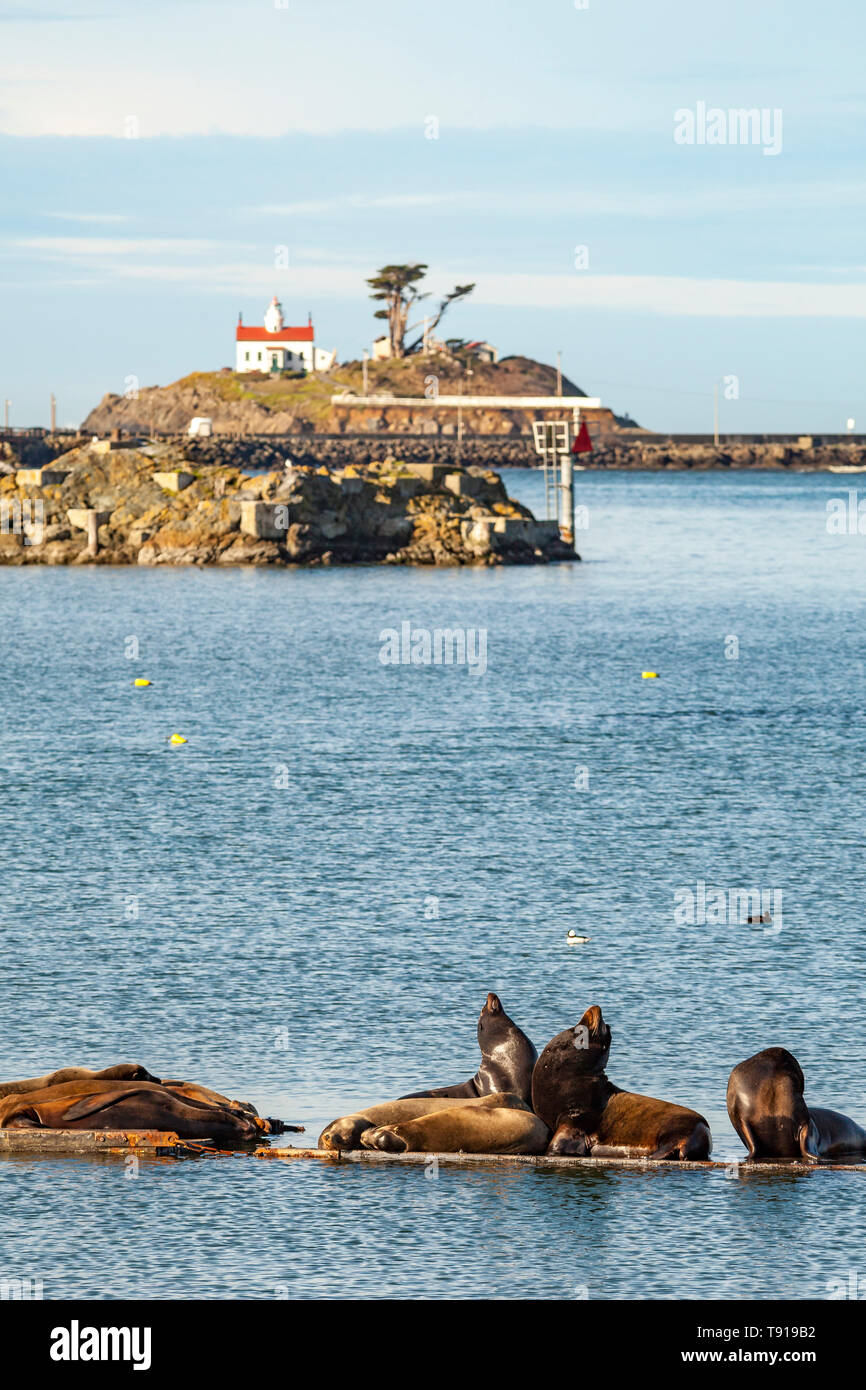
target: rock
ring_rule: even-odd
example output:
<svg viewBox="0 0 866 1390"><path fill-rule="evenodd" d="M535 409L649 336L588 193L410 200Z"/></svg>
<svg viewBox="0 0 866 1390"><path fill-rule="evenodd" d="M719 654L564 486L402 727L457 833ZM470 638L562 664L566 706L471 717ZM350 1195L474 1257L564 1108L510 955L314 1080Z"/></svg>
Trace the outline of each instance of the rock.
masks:
<svg viewBox="0 0 866 1390"><path fill-rule="evenodd" d="M120 448L96 454L87 446L77 446L56 460L61 481L41 488L18 486L15 476L0 477L0 497L12 515L26 516L38 507L38 522L0 535L0 564L258 565L379 563L444 565L541 562L576 558L573 550L563 546L553 523L536 522L527 509L509 498L501 479L489 469L459 474L452 466L425 465L412 473L402 459L354 461L349 470L299 465L252 476L235 467L236 449L226 448L229 464L218 464L220 444L208 439L212 467L194 474L180 467L182 450L170 444ZM179 479L185 484L176 490L163 487L165 478Z"/></svg>

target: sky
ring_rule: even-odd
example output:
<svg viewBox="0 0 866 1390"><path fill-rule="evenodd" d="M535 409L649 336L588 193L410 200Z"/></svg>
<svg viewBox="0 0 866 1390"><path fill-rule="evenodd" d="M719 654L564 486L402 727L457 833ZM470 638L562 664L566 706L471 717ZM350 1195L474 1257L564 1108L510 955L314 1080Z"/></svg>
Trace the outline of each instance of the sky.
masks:
<svg viewBox="0 0 866 1390"><path fill-rule="evenodd" d="M146 387L233 363L235 322L257 323L275 292L290 323L313 315L318 344L352 360L381 332L364 279L386 262L425 261L432 295L473 280L477 290L442 322L447 335L490 339L500 350L555 362L586 392L651 429L710 432L717 385L722 431L839 432L850 418L866 433L863 350L866 297L863 52L866 48L866 11L861 0L735 0L700 8L691 0L439 0L433 5L402 0L44 0L0 0L0 402L9 398L13 425L48 424L50 392L55 392L60 424L77 424L106 391L122 392L130 377ZM728 116L739 109L759 112L754 129Z"/></svg>

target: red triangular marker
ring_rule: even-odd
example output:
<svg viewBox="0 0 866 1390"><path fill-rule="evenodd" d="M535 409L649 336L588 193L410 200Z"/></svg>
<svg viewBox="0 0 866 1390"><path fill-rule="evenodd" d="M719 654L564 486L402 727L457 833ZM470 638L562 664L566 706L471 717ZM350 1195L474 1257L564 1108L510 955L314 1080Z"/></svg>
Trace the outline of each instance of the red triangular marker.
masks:
<svg viewBox="0 0 866 1390"><path fill-rule="evenodd" d="M577 435L573 444L571 452L576 455L593 451L593 445L586 421L582 421Z"/></svg>

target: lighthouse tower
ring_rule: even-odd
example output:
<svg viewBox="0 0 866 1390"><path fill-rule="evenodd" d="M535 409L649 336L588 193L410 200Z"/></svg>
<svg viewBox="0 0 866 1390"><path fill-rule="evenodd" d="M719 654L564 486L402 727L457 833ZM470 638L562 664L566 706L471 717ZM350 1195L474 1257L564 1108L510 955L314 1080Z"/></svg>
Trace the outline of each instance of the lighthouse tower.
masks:
<svg viewBox="0 0 866 1390"><path fill-rule="evenodd" d="M266 312L264 318L264 326L267 332L272 333L279 333L283 328L284 322L281 304L275 294Z"/></svg>

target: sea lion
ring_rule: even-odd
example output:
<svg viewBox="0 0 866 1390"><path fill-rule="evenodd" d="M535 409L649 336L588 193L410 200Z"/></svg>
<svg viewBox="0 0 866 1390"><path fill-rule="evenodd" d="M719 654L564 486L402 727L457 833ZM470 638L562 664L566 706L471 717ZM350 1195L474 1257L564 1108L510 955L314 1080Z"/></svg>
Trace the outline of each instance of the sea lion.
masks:
<svg viewBox="0 0 866 1390"><path fill-rule="evenodd" d="M91 1130L114 1129L141 1129L173 1131L183 1138L206 1138L226 1140L253 1140L258 1138L261 1124L251 1117L217 1106L181 1097L159 1084L132 1081L78 1079L18 1095L10 1095L0 1101L0 1128L34 1128Z"/></svg>
<svg viewBox="0 0 866 1390"><path fill-rule="evenodd" d="M749 1151L749 1158L801 1159L811 1163L863 1157L866 1153L866 1131L845 1115L826 1109L808 1106L804 1099L805 1079L800 1065L791 1053L780 1047L772 1047L759 1052L733 1068L727 1086L727 1109L732 1124Z"/></svg>
<svg viewBox="0 0 866 1390"><path fill-rule="evenodd" d="M526 1111L530 1109L521 1098L511 1093L499 1093L487 1097L455 1098L445 1101L440 1098L422 1097L403 1097L392 1101L374 1104L330 1123L319 1136L318 1148L335 1150L354 1150L359 1148L362 1135L367 1129L413 1120L446 1109L458 1109L472 1105L483 1107L488 1106Z"/></svg>
<svg viewBox="0 0 866 1390"><path fill-rule="evenodd" d="M111 1066L101 1070L93 1070L82 1067L66 1067L42 1076L0 1083L0 1098L13 1094L21 1094L31 1091L40 1090L69 1081L83 1079L111 1079L159 1083L159 1078L153 1075L139 1064L124 1063Z"/></svg>
<svg viewBox="0 0 866 1390"><path fill-rule="evenodd" d="M259 1117L257 1110L251 1103L227 1098L207 1087L194 1083L175 1080L163 1080L162 1085L183 1098L220 1106L238 1114L252 1118L262 1133L276 1135L290 1132L297 1133L304 1133L304 1126L290 1125L275 1117Z"/></svg>
<svg viewBox="0 0 866 1390"><path fill-rule="evenodd" d="M256 1118L258 1112L251 1103L230 1099L211 1089L200 1084L178 1080L169 1080L165 1079L161 1084L184 1098L202 1101L207 1104L216 1104Z"/></svg>
<svg viewBox="0 0 866 1390"><path fill-rule="evenodd" d="M482 1056L480 1065L475 1075L467 1081L448 1086L414 1092L403 1098L437 1097L470 1098L509 1092L517 1095L530 1104L532 1075L538 1054L532 1042L505 1012L497 995L490 992L479 1016L477 1036Z"/></svg>
<svg viewBox="0 0 866 1390"><path fill-rule="evenodd" d="M543 1154L551 1137L547 1125L529 1110L487 1105L480 1102L437 1111L416 1119L369 1129L361 1135L362 1147L395 1153L406 1152L509 1154Z"/></svg>
<svg viewBox="0 0 866 1390"><path fill-rule="evenodd" d="M532 1089L533 1109L554 1133L547 1152L551 1154L604 1157L648 1157L658 1159L707 1159L713 1146L707 1121L698 1113L679 1105L622 1090L609 1081L604 1070L609 1056L612 1034L597 1005L586 1011L577 1026L557 1034L546 1046L534 1070Z"/></svg>

